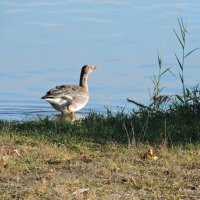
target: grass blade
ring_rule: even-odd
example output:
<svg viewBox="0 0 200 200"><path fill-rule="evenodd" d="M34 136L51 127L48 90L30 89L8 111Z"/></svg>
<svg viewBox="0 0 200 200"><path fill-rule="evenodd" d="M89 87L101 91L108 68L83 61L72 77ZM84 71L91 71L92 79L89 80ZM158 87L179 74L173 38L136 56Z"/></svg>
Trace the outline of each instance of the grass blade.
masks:
<svg viewBox="0 0 200 200"><path fill-rule="evenodd" d="M178 95L176 95L177 99L182 103L184 103L184 101L182 97Z"/></svg>
<svg viewBox="0 0 200 200"><path fill-rule="evenodd" d="M181 69L182 71L183 69L183 67L177 55L176 54L175 52L175 56L178 62L179 66Z"/></svg>
<svg viewBox="0 0 200 200"><path fill-rule="evenodd" d="M142 104L131 99L127 98L127 101L132 103L139 107L143 108L147 108L148 110L149 107Z"/></svg>
<svg viewBox="0 0 200 200"><path fill-rule="evenodd" d="M162 66L162 58L161 60L160 56L158 52L158 60L159 68L163 67Z"/></svg>
<svg viewBox="0 0 200 200"><path fill-rule="evenodd" d="M167 68L159 75L161 76L165 74L166 72L170 71L171 68Z"/></svg>
<svg viewBox="0 0 200 200"><path fill-rule="evenodd" d="M185 33L187 32L186 27L183 22L182 18L178 19L180 18L177 18L178 20L179 25L181 33L183 43L185 43Z"/></svg>
<svg viewBox="0 0 200 200"><path fill-rule="evenodd" d="M184 82L183 77L179 72L179 76L183 85Z"/></svg>
<svg viewBox="0 0 200 200"><path fill-rule="evenodd" d="M176 36L179 41L179 42L181 45L184 50L184 46L183 43L175 30L174 28L173 30Z"/></svg>
<svg viewBox="0 0 200 200"><path fill-rule="evenodd" d="M192 50L184 56L184 58L188 57L190 54L199 49L200 48L196 48Z"/></svg>

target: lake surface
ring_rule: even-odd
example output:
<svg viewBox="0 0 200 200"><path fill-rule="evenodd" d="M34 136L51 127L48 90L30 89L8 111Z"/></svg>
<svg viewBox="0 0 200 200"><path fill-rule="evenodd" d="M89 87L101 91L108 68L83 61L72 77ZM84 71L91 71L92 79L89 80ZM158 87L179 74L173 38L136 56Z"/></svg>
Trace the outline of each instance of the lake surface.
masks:
<svg viewBox="0 0 200 200"><path fill-rule="evenodd" d="M173 28L178 29L177 17L182 16L190 33L187 37L187 51L200 46L200 2L196 0L185 1L177 0L169 0L165 1L153 0L146 1L132 0L55 0L14 1L1 0L0 5L0 87L0 119L25 119L40 116L50 116L58 114L48 103L40 99L46 91L59 84L72 83L78 83L81 66L88 64L96 64L100 67L89 77L90 100L86 107L80 111L80 115L92 111L104 113L107 107L114 111L122 107L129 111L133 110L133 104L126 102L128 97L146 104L149 100L148 89L152 89L151 77L158 72L157 53L158 51L165 66L170 67L177 77L167 74L162 81L164 87L163 94L181 93L181 85L178 76L178 66L174 56L174 52L181 56L180 46L173 32ZM185 62L185 80L187 88L199 84L200 64L200 52L196 52Z"/></svg>

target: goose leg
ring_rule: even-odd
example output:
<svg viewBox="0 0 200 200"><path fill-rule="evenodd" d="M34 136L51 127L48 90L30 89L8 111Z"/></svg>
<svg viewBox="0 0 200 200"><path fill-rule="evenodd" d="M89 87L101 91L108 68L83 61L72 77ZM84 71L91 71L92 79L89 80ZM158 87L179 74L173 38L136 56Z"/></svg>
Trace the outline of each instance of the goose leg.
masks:
<svg viewBox="0 0 200 200"><path fill-rule="evenodd" d="M75 116L74 112L71 112L70 115L70 119L72 123L75 119Z"/></svg>
<svg viewBox="0 0 200 200"><path fill-rule="evenodd" d="M62 114L58 115L58 119L62 121L66 121L66 116L67 118L66 113L60 113Z"/></svg>

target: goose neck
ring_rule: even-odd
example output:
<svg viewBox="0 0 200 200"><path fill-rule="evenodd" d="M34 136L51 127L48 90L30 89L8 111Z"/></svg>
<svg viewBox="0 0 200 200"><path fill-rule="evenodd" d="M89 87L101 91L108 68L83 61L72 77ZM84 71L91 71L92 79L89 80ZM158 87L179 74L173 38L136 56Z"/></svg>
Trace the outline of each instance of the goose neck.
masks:
<svg viewBox="0 0 200 200"><path fill-rule="evenodd" d="M87 78L88 80L88 75L86 74L81 74L80 78L80 82L79 85L85 89L86 89L87 93L89 90L88 89Z"/></svg>

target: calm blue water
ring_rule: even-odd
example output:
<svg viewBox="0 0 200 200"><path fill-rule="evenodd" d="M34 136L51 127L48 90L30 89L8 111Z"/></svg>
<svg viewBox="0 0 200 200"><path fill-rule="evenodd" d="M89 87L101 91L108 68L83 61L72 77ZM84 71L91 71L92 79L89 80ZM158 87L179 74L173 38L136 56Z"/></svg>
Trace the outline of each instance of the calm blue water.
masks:
<svg viewBox="0 0 200 200"><path fill-rule="evenodd" d="M157 52L158 50L165 66L170 66L177 77L169 75L165 76L162 83L165 88L163 93L172 94L181 92L181 87L178 75L178 67L174 55L174 51L180 56L180 49L172 28L178 29L176 16L182 16L187 25L190 34L187 40L187 51L200 46L200 2L196 0L185 1L177 0L169 0L165 1L153 0L146 1L132 0L36 0L14 1L0 0L0 7L0 92L0 118L9 119L23 119L46 115L55 115L56 113L47 102L39 99L45 92L56 85L67 83L78 83L80 70L84 64L98 64L100 68L90 76L89 83L91 97L89 103L80 113L87 113L91 110L99 112L106 112L105 106L113 110L123 107L129 111L134 106L126 101L127 97L146 103L149 99L148 89L152 89L151 77L157 72ZM188 88L199 83L200 65L200 52L196 52L186 61L185 74L185 80Z"/></svg>

